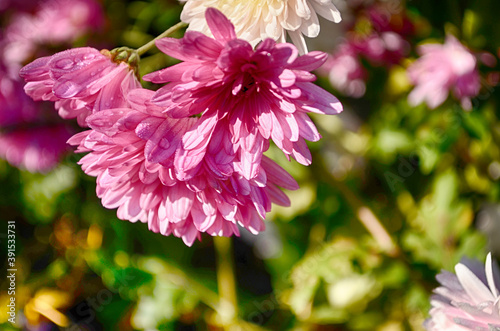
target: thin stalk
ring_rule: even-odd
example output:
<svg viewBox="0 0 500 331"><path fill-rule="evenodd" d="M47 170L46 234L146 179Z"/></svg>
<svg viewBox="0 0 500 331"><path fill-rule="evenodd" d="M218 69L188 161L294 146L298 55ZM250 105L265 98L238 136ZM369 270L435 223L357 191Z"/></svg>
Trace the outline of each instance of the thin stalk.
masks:
<svg viewBox="0 0 500 331"><path fill-rule="evenodd" d="M395 257L400 253L398 248L385 228L379 219L371 209L363 203L351 189L344 183L338 180L326 169L325 162L319 155L316 155L317 161L316 166L321 168L318 174L328 175L329 176L320 180L325 180L338 189L346 200L354 212L361 223L372 236L380 247L387 255Z"/></svg>
<svg viewBox="0 0 500 331"><path fill-rule="evenodd" d="M237 301L236 286L234 274L234 268L231 238L215 236L214 239L214 245L216 253L217 269L217 277L219 297L219 307L218 312L223 326L229 326L236 321L237 315L237 308L238 306Z"/></svg>
<svg viewBox="0 0 500 331"><path fill-rule="evenodd" d="M184 22L180 22L168 29L164 32L146 44L137 49L137 53L138 53L140 57L142 55L152 48L155 47L155 41L159 39L167 37L184 27L188 25Z"/></svg>

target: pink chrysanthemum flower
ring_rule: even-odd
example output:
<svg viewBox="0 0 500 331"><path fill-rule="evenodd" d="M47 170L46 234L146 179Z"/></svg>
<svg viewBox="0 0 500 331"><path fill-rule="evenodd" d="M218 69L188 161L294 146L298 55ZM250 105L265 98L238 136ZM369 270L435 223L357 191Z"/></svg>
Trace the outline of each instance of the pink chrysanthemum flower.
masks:
<svg viewBox="0 0 500 331"><path fill-rule="evenodd" d="M500 330L500 271L497 264L492 260L491 253L487 255L485 267L479 261L464 259L454 267L456 274L444 271L438 275L437 279L442 286L435 289L435 294L431 300L432 307L430 311L431 318L425 322L426 329L430 331L457 331L466 330L483 331Z"/></svg>
<svg viewBox="0 0 500 331"><path fill-rule="evenodd" d="M468 110L472 108L471 98L478 95L480 88L480 78L476 66L476 59L470 51L466 48L454 37L450 35L446 39L445 44L427 44L419 47L420 58L415 61L408 69L408 74L410 79L416 86L408 96L408 100L411 105L415 105L425 102L429 108L433 109L442 104L446 99L450 90L453 92L454 96L460 100L463 108Z"/></svg>
<svg viewBox="0 0 500 331"><path fill-rule="evenodd" d="M180 0L186 3L181 14L181 20L189 24L188 30L197 31L210 34L210 29L204 16L205 10L211 7L217 8L235 24L235 32L238 37L248 41L254 46L259 42L268 38L285 43L287 33L302 54L307 53L307 46L305 42L304 35L310 38L314 38L318 36L320 29L318 15L337 23L341 21L340 13L331 0L239 0L235 1L219 0Z"/></svg>
<svg viewBox="0 0 500 331"><path fill-rule="evenodd" d="M146 103L154 92L142 89L132 91L131 99L136 110L124 108L104 110L90 116L87 121L92 129L75 135L69 142L74 145L78 145L78 152L91 152L79 161L84 171L89 175L97 177L97 194L106 208L118 208L117 215L122 220L147 222L150 230L166 235L181 237L186 244L190 246L203 231L211 235L228 236L239 233L237 223L255 234L265 229L262 220L271 207L271 202L288 206L289 200L276 185L295 190L298 186L291 176L269 159L264 158L257 178L248 180L226 168L229 172L224 174L217 171L216 165L226 164L225 160L219 158L217 154L217 146L208 146L213 153L200 163L197 173L188 181L177 180L173 166L174 156L180 147L182 135L200 120L195 118L171 119L155 107Z"/></svg>
<svg viewBox="0 0 500 331"><path fill-rule="evenodd" d="M101 51L88 47L83 47L67 50L50 56L37 59L20 70L20 75L27 81L25 92L35 100L41 100L56 101L55 107L63 119L77 118L79 125L86 126L85 119L92 113L105 109L127 107L126 95L129 90L140 87L140 83L135 76L133 68L125 62L113 62L111 53L105 50Z"/></svg>
<svg viewBox="0 0 500 331"><path fill-rule="evenodd" d="M242 162L241 174L249 180L258 174L258 166L270 138L287 155L291 155L302 164L310 164L311 160L304 138L313 141L320 140L320 135L306 113L337 114L342 111L342 105L334 96L314 84L315 76L309 72L319 67L326 59L326 53L315 52L299 57L296 47L290 44L277 44L271 39L266 39L254 50L248 42L237 38L232 24L222 13L210 7L206 12L207 23L216 39L210 38L198 32L188 31L182 39L164 38L155 42L161 51L185 62L147 75L143 79L158 83L171 82L158 90L152 99L153 103L163 108L166 113L175 118L187 117L202 113L198 125L184 134L182 149L175 165L180 175L196 168L206 152L208 144L217 130L228 131L219 148L227 151L234 150L234 157Z"/></svg>

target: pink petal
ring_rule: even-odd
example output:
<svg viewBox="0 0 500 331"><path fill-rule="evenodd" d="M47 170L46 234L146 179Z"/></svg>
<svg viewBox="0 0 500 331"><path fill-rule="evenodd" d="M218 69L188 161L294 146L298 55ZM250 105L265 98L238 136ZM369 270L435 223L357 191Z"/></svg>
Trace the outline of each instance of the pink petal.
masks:
<svg viewBox="0 0 500 331"><path fill-rule="evenodd" d="M233 24L218 10L214 8L207 8L205 15L208 25L215 39L219 41L224 44L226 42L237 38Z"/></svg>

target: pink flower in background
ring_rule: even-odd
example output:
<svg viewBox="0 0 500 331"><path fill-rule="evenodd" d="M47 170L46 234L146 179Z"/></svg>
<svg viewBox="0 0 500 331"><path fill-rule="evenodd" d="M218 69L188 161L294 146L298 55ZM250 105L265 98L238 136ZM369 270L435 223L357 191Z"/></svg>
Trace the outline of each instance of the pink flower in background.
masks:
<svg viewBox="0 0 500 331"><path fill-rule="evenodd" d="M32 11L35 9L39 1L40 0L0 0L0 13L4 12L5 11L14 9L17 11L26 11L24 12Z"/></svg>
<svg viewBox="0 0 500 331"><path fill-rule="evenodd" d="M0 133L0 157L8 161L11 165L33 172L47 172L56 166L60 161L62 157L69 149L66 142L73 133L62 123L55 123L52 125L34 126L26 125L19 127L3 128L4 132Z"/></svg>
<svg viewBox="0 0 500 331"><path fill-rule="evenodd" d="M60 0L38 1L23 0L19 1L8 1L0 4L0 11L8 9L11 15L3 17L7 23L6 27L2 32L0 42L0 156L12 165L33 172L45 172L54 168L69 149L66 141L73 133L73 129L59 118L50 104L42 102L36 102L27 96L23 89L24 84L19 76L19 70L24 62L36 54L43 53L44 45L53 47L59 44L72 42L86 33L101 27L104 21L101 5L96 0ZM61 105L61 112L65 111Z"/></svg>
<svg viewBox="0 0 500 331"><path fill-rule="evenodd" d="M163 108L168 115L177 118L187 117L202 113L200 121L183 135L182 147L174 165L181 179L190 178L189 172L198 167L206 152L211 139L223 137L218 148L227 152L226 156L240 164L239 173L247 179L255 178L258 174L263 151L267 150L270 138L287 155L291 155L302 164L310 164L311 160L304 138L313 141L320 140L320 135L306 113L337 114L342 111L342 105L335 97L314 84L315 76L309 72L319 67L326 59L326 53L315 52L299 57L296 47L290 44L276 44L272 39L265 39L254 51L247 41L237 39L233 26L222 13L210 7L206 12L207 23L215 39L210 38L198 32L188 31L182 39L163 38L155 42L161 51L184 62L147 75L143 79L158 83L171 82L159 89L152 99L153 103Z"/></svg>
<svg viewBox="0 0 500 331"><path fill-rule="evenodd" d="M25 92L35 100L56 101L55 107L63 119L77 118L79 125L86 126L85 119L92 113L100 110L127 106L126 95L129 90L140 87L140 83L137 79L131 66L124 62L114 63L108 51L99 51L89 47L83 47L64 51L51 56L37 59L21 69L20 74L26 81Z"/></svg>
<svg viewBox="0 0 500 331"><path fill-rule="evenodd" d="M361 38L354 38L351 43L352 46L358 54L369 60L373 64L379 66L388 66L400 63L404 56L409 53L410 46L408 42L404 40L402 36L394 32L388 31L389 32L373 33L368 36L364 36Z"/></svg>
<svg viewBox="0 0 500 331"><path fill-rule="evenodd" d="M408 75L415 87L408 96L408 100L411 105L415 105L425 102L429 108L433 109L442 104L447 98L449 91L452 91L453 95L460 100L463 108L469 110L472 108L471 98L478 95L480 88L480 79L476 64L476 59L470 51L466 48L453 36L448 36L444 44L427 44L419 47L420 58L415 61L408 69Z"/></svg>
<svg viewBox="0 0 500 331"><path fill-rule="evenodd" d="M358 57L355 49L348 44L342 44L336 52L332 54L320 69L320 72L328 76L330 82L335 89L344 94L351 97L357 98L361 97L365 94L366 88L365 82L367 78L367 74Z"/></svg>
<svg viewBox="0 0 500 331"><path fill-rule="evenodd" d="M493 261L490 254L488 254L485 267L477 261L465 259L455 266L456 275L449 272L444 271L438 275L437 279L442 286L435 289L435 294L431 299L430 319L425 322L426 329L430 331L491 330L500 330L500 271L497 264Z"/></svg>
<svg viewBox="0 0 500 331"><path fill-rule="evenodd" d="M47 105L40 102L35 102L24 93L23 84L18 80L13 79L9 76L5 67L0 62L0 157L6 160L12 165L33 172L46 172L56 166L62 157L69 149L65 142L72 135L72 131L63 124L56 115L49 111Z"/></svg>
<svg viewBox="0 0 500 331"><path fill-rule="evenodd" d="M394 32L406 39L414 35L416 29L414 24L403 9L394 10L391 3L384 3L380 2L376 3L366 10L366 16L369 20L374 30L380 33L387 32Z"/></svg>
<svg viewBox="0 0 500 331"><path fill-rule="evenodd" d="M389 68L400 63L410 51L410 43L406 40L413 34L414 26L403 11L399 12L394 12L393 8L387 8L382 3L370 7L358 17L354 28L346 33L346 40L338 45L330 55L327 61L320 71L323 75L327 75L333 87L345 95L356 98L360 98L365 94L368 71L364 68L362 60L366 60L371 66Z"/></svg>
<svg viewBox="0 0 500 331"><path fill-rule="evenodd" d="M28 13L17 13L11 18L10 23L5 30L2 51L5 60L9 65L14 63L21 64L30 58L41 44L60 44L74 41L89 31L99 29L103 24L104 18L101 6L96 0L50 0L48 1L39 1L37 8L34 14Z"/></svg>
<svg viewBox="0 0 500 331"><path fill-rule="evenodd" d="M189 31L199 31L211 35L209 26L205 18L205 9L212 7L218 9L235 25L235 34L240 38L249 41L253 47L261 41L269 38L282 43L286 42L287 34L302 54L307 53L307 47L304 36L314 38L318 36L320 29L318 15L337 23L341 21L340 13L331 0L285 0L275 1L263 0L241 1L206 0L180 0L185 3L181 16L181 20L189 24Z"/></svg>
<svg viewBox="0 0 500 331"><path fill-rule="evenodd" d="M160 109L147 102L154 92L148 90L140 89L131 92L130 96L134 109L123 108L104 110L90 116L87 121L92 129L75 135L69 142L73 145L78 145L78 152L91 152L80 160L81 167L87 174L97 177L97 194L106 208L118 208L117 215L122 220L147 222L150 230L166 235L180 236L187 245L191 245L202 231L211 235L228 236L239 233L237 223L255 234L265 229L262 220L271 207L271 202L288 205L289 201L285 194L278 189L276 185L291 189L298 187L293 178L271 160L264 158L257 179L247 180L232 171L226 174L215 171L212 162L225 163L214 154L201 161L196 174L186 181L180 181L176 178L173 167L174 157L181 145L182 135L201 120L197 118L172 119L162 113ZM210 151L217 151L219 146L214 146Z"/></svg>
<svg viewBox="0 0 500 331"><path fill-rule="evenodd" d="M26 95L23 88L23 84L19 81L10 78L5 67L0 63L0 127L4 127L36 120L40 114L39 105Z"/></svg>

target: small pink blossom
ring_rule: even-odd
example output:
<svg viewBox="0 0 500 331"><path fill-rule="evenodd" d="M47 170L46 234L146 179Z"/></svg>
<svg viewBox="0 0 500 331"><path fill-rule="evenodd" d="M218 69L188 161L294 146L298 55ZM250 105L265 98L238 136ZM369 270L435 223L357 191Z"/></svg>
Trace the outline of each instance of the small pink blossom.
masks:
<svg viewBox="0 0 500 331"><path fill-rule="evenodd" d="M426 329L430 331L455 331L468 330L487 331L500 329L500 271L497 264L493 261L490 253L487 257L485 267L479 261L464 259L454 267L456 274L444 271L437 276L437 280L442 285L434 290L435 294L431 299L430 319L425 322Z"/></svg>
<svg viewBox="0 0 500 331"><path fill-rule="evenodd" d="M84 47L67 50L50 56L37 59L20 70L20 76L26 80L25 92L35 100L56 101L55 107L63 119L76 118L81 126L86 126L85 119L92 113L107 109L127 106L126 95L129 90L140 87L140 83L134 75L134 71L129 64L122 62L116 63L112 61L109 51L99 51L89 47Z"/></svg>
<svg viewBox="0 0 500 331"><path fill-rule="evenodd" d="M450 90L456 98L460 100L463 108L468 110L472 108L471 98L478 95L480 88L480 78L476 66L476 59L470 51L466 48L454 37L450 35L446 39L445 44L427 44L419 47L420 58L415 61L408 69L408 75L415 87L408 96L408 100L411 105L415 105L425 102L429 108L434 109L443 103L447 97Z"/></svg>
<svg viewBox="0 0 500 331"><path fill-rule="evenodd" d="M222 13L210 7L206 12L206 18L214 39L194 31L188 31L182 39L164 38L155 42L161 51L184 62L147 75L143 79L158 83L170 82L158 90L152 99L153 103L163 108L166 113L175 118L189 117L201 113L200 121L183 135L182 147L175 164L181 179L189 178L192 170L198 167L206 152L211 139L222 137L219 148L227 152L227 157L232 158L240 165L236 168L247 180L257 176L263 152L267 149L270 138L287 155L293 156L298 162L308 165L312 160L304 139L316 142L321 137L306 113L337 114L342 111L342 105L334 96L314 84L315 76L309 72L319 67L326 59L326 53L312 52L299 58L297 48L289 43L277 44L273 39L266 39L254 49L249 42L236 38L234 27Z"/></svg>
<svg viewBox="0 0 500 331"><path fill-rule="evenodd" d="M357 98L361 97L365 94L366 88L365 82L367 78L366 70L363 67L355 49L348 44L342 44L336 52L332 54L321 68L319 71L325 73L328 77L330 82L335 89L344 94L351 97Z"/></svg>
<svg viewBox="0 0 500 331"><path fill-rule="evenodd" d="M179 181L176 177L173 165L174 157L181 145L182 135L202 120L195 118L172 119L161 112L161 109L147 102L155 92L138 88L131 92L130 98L134 109L124 108L103 110L90 116L87 121L92 129L78 134L71 138L69 143L78 146L78 152L91 152L81 159L82 168L87 174L97 177L97 194L106 208L118 208L117 214L119 219L147 223L151 231L182 238L188 246L203 232L213 235L226 236L239 235L238 224L255 234L265 229L262 219L271 208L271 202L288 206L289 200L277 185L294 190L298 186L291 176L269 159L263 158L258 176L250 181L228 168L228 173L221 173L218 169L227 162L217 154L217 146L209 146L210 153L200 162L196 173L188 181Z"/></svg>

